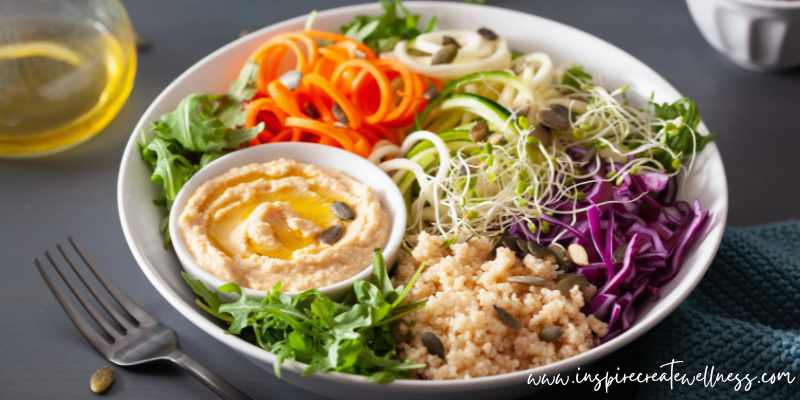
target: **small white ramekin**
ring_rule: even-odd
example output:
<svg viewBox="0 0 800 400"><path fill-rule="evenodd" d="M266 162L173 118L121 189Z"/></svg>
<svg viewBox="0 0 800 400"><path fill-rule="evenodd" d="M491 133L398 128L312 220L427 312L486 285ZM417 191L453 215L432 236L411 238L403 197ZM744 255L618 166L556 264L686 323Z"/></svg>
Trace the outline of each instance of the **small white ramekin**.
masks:
<svg viewBox="0 0 800 400"><path fill-rule="evenodd" d="M724 54L734 63L748 70L759 72L769 72L782 70L800 65L800 1L756 0L687 0L688 7L696 24L707 41L715 48Z"/></svg>
<svg viewBox="0 0 800 400"><path fill-rule="evenodd" d="M382 250L388 267L396 259L406 228L406 209L404 200L397 186L390 177L376 166L358 155L333 147L309 143L275 143L256 146L238 151L214 161L193 175L180 191L170 211L169 226L173 246L180 262L188 275L203 282L208 289L215 290L227 282L203 269L189 252L178 228L178 219L186 203L197 187L206 181L222 174L233 168L285 158L322 167L338 169L354 179L367 185L380 200L382 205L392 217L392 227L388 243ZM323 294L335 300L342 299L353 286L356 280L369 280L372 270L371 263L364 266L364 270L349 279L327 286L318 288ZM245 293L249 299L260 300L267 296L265 291L245 288ZM300 292L284 292L290 296L295 296Z"/></svg>

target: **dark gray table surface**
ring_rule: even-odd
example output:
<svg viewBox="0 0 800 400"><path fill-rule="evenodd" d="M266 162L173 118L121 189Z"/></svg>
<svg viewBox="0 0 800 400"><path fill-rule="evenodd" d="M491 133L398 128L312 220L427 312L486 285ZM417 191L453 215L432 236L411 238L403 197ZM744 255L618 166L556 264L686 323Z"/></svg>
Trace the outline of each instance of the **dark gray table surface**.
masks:
<svg viewBox="0 0 800 400"><path fill-rule="evenodd" d="M177 312L152 288L132 257L122 234L117 210L116 181L122 151L136 123L150 102L178 75L210 52L237 38L240 31L259 28L318 9L325 9L362 1L339 0L315 1L219 0L124 0L136 30L150 41L150 50L139 55L136 85L120 114L102 133L82 146L47 158L24 160L0 160L0 326L0 399L68 399L93 397L87 385L92 372L108 364L75 329L46 287L31 261L73 234L142 308L177 331L181 349L255 398L321 398L272 377L195 327ZM798 218L800 189L792 169L800 144L797 97L800 92L800 76L797 71L776 75L753 74L735 66L705 43L681 0L595 0L489 0L489 4L535 14L574 26L613 43L651 66L684 94L695 100L708 127L723 138L718 142L726 168L730 193L729 225L744 226ZM106 397L128 399L215 399L213 394L187 374L169 365L134 369L115 368L118 377ZM612 387L609 395L593 392L590 383L549 389L548 395L584 398L607 397L632 398L636 385ZM635 372L635 342L588 370L598 373L617 370Z"/></svg>

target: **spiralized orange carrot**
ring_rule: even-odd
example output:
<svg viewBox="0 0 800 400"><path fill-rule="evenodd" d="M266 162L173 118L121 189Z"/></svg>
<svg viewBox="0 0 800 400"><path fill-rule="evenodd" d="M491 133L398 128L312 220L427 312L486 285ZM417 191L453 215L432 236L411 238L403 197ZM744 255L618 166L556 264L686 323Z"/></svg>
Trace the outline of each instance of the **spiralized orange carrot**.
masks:
<svg viewBox="0 0 800 400"><path fill-rule="evenodd" d="M253 145L286 141L304 141L339 147L364 157L368 157L374 144L385 138L396 145L404 130L412 125L416 114L429 101L423 98L424 91L431 86L442 88L442 81L414 73L396 59L379 59L369 47L351 38L339 34L313 30L277 34L257 49L249 58L259 65L256 86L257 92L247 106L246 125L250 129L263 122L266 128L248 143ZM290 89L280 80L281 68L287 55L296 58L295 69L301 72L303 77L298 87ZM341 126L332 111L337 103L347 118L346 127ZM330 45L319 47L317 40L332 41Z"/></svg>

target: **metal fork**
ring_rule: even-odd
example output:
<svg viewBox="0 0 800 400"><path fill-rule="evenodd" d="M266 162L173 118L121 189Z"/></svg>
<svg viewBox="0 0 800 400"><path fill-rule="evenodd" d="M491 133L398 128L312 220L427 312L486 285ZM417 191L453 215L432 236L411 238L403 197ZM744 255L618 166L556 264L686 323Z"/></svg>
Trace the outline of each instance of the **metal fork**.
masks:
<svg viewBox="0 0 800 400"><path fill-rule="evenodd" d="M100 282L119 304L139 325L134 325L121 315L96 289L76 266L61 246L56 245L60 252L81 280L101 305L126 332L121 332L109 324L88 301L87 299L66 276L49 252L45 252L47 258L74 294L92 317L112 339L111 344L88 323L45 271L38 259L34 259L35 265L51 290L74 324L93 346L110 361L121 366L133 366L153 362L168 361L178 365L184 369L223 399L243 400L251 398L214 373L180 351L177 347L177 336L175 332L150 316L127 296L70 236L69 241Z"/></svg>

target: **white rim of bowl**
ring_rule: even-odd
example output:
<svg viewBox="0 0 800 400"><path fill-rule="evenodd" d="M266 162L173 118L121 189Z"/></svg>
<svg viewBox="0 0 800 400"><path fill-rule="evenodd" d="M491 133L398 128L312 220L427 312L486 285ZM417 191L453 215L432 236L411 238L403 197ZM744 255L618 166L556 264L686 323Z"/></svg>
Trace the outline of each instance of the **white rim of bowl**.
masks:
<svg viewBox="0 0 800 400"><path fill-rule="evenodd" d="M399 388L411 388L419 386L428 386L472 388L493 381L510 381L509 384L518 384L524 378L538 370L547 369L574 369L611 353L628 344L648 331L674 311L695 288L711 264L713 256L703 266L684 278L689 283L660 314L646 317L644 323L640 320L630 329L607 343L572 357L542 366L510 373L464 380L397 380L387 385ZM274 363L275 355L239 337L224 334L221 328L182 300L164 281L152 272L153 267L135 244L124 216L124 204L122 200L122 178L118 180L118 204L124 236L140 268L162 296L185 317L211 336L240 353L259 358L263 362ZM491 9L549 22L586 38L606 45L615 50L645 71L649 72L665 86L680 94L672 85L646 64L618 47L598 37L560 22L531 14L492 6L463 3L447 3L451 7L472 8L476 11ZM266 30L279 30L305 21L308 15L302 15L260 29L252 34L236 40L216 50L196 63L168 85L143 114L148 115L151 108L157 103L185 76L190 74L207 61ZM723 176L717 177L723 180L725 191L720 214L716 215L720 222L719 228L711 231L706 239L714 240L714 255L720 246L728 212L727 180L723 170ZM351 16L377 4L369 3L329 9L318 13L317 18L339 13ZM319 379L340 380L356 384L371 384L364 377L336 372L315 374ZM124 176L123 167L136 152L135 144L138 131L134 130L122 158L119 178ZM300 371L307 365L291 360L284 360L281 368ZM411 10L417 7L442 6L440 2L416 1L405 5ZM712 142L703 150L719 153L717 146ZM703 132L709 132L702 121L697 129ZM256 356L247 354L254 349L262 353ZM195 313L198 318L190 319L185 315ZM137 127L150 121L141 120Z"/></svg>
<svg viewBox="0 0 800 400"><path fill-rule="evenodd" d="M372 170L378 178L376 182L362 182L355 178L351 178L368 186L379 186L386 190L387 203L391 197L405 205L403 197L394 181L382 170L366 159L342 149L313 143L302 143L289 142L262 145L242 149L213 161L188 180L176 198L169 215L169 227L172 245L184 269L188 263L194 273L202 276L201 281L214 285L212 289L218 288L228 282L211 273L197 263L195 259L188 250L178 228L178 219L187 202L198 186L204 182L225 173L236 166L227 167L223 170L217 171L222 165L236 163L229 157L239 154L250 152L280 151L287 148L306 147L315 149L319 151L329 151L332 157L338 157L342 162L358 164L360 168ZM400 210L386 210L394 214L389 239L382 251L387 258L393 258L399 250L402 241L405 234L407 217L405 208ZM317 289L325 295L352 287L356 280L369 280L372 269L371 262L364 270L345 280ZM249 298L263 298L268 291L242 287ZM290 291L282 293L293 297L303 291ZM390 204L383 205L388 209Z"/></svg>

